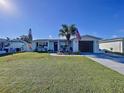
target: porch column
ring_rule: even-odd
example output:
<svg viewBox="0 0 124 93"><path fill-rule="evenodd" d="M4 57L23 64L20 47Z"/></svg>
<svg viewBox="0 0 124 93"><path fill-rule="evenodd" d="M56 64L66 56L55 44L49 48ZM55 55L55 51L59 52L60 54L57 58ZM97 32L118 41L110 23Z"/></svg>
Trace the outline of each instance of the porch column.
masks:
<svg viewBox="0 0 124 93"><path fill-rule="evenodd" d="M50 41L48 41L48 48L46 49L50 50Z"/></svg>

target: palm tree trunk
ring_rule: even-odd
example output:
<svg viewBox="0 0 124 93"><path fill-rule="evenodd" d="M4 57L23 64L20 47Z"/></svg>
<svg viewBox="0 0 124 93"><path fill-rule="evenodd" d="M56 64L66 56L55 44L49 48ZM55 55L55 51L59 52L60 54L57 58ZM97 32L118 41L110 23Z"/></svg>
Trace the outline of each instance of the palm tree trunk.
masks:
<svg viewBox="0 0 124 93"><path fill-rule="evenodd" d="M70 49L70 41L68 39L67 44L67 50L69 53Z"/></svg>

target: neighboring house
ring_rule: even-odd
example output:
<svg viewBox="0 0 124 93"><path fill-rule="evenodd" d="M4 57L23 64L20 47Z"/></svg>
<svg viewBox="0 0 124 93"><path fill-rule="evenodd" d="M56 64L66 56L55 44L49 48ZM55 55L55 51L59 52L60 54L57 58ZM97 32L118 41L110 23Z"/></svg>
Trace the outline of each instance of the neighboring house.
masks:
<svg viewBox="0 0 124 93"><path fill-rule="evenodd" d="M124 53L124 38L113 38L115 39L111 39L101 40L99 43L99 45L101 50L105 50L113 52Z"/></svg>
<svg viewBox="0 0 124 93"><path fill-rule="evenodd" d="M101 38L99 38L92 36L88 35L84 35L83 37L82 35L80 42L79 40L75 38L70 40L70 48L72 51L73 52L88 52L97 53L101 52L99 50L99 40L101 40ZM65 39L40 39L38 40L34 40L32 43L32 48L33 50L42 51L50 51L52 52L65 51L67 50L67 40Z"/></svg>
<svg viewBox="0 0 124 93"><path fill-rule="evenodd" d="M32 50L30 46L27 42L20 40L16 39L15 40L11 40L7 41L9 42L7 46L6 44L6 47L4 49L6 52L11 53L16 52L20 52L31 51Z"/></svg>
<svg viewBox="0 0 124 93"><path fill-rule="evenodd" d="M0 37L0 54L6 53L6 51L4 51L5 46L7 42L7 40L5 39L1 39Z"/></svg>

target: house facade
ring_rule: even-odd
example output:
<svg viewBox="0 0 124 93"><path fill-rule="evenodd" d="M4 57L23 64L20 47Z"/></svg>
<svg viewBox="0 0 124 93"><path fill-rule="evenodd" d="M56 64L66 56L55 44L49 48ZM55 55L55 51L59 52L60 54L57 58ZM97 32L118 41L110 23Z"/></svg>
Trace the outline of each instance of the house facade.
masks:
<svg viewBox="0 0 124 93"><path fill-rule="evenodd" d="M102 39L94 36L88 35L83 35L85 36L81 36L81 40L79 42L78 39L74 38L76 39L73 39L73 48L74 52L78 52L77 51L81 52L85 52L96 53L100 53L101 52L99 48L99 40L100 40Z"/></svg>
<svg viewBox="0 0 124 93"><path fill-rule="evenodd" d="M9 39L8 44L9 45L5 46L4 50L9 53L18 52L32 51L32 47L30 47L28 43L24 41L16 39L14 40L10 40Z"/></svg>
<svg viewBox="0 0 124 93"><path fill-rule="evenodd" d="M113 38L115 39L111 39L101 40L99 43L100 49L103 50L112 51L110 52L124 53L124 38Z"/></svg>
<svg viewBox="0 0 124 93"><path fill-rule="evenodd" d="M10 53L21 52L32 51L32 44L30 44L24 41L16 39L12 40L2 39L0 39L0 54L6 53Z"/></svg>
<svg viewBox="0 0 124 93"><path fill-rule="evenodd" d="M64 39L40 39L38 40L34 40L32 44L32 46L33 50L42 51L50 51L52 52L63 51L65 47L66 50L67 45L67 41ZM62 51L62 49L63 49L63 50Z"/></svg>
<svg viewBox="0 0 124 93"><path fill-rule="evenodd" d="M5 46L7 42L7 40L5 39L0 38L0 54L6 53L6 51L4 51Z"/></svg>
<svg viewBox="0 0 124 93"><path fill-rule="evenodd" d="M98 53L100 52L99 47L99 40L101 39L93 36L87 35L85 35L81 37L81 40L79 40L76 38L71 39L70 42L70 50L73 52L85 52ZM49 51L54 52L63 51L67 51L67 44L68 46L67 41L66 39L40 39L38 40L34 40L32 43L32 49L38 51Z"/></svg>
<svg viewBox="0 0 124 93"><path fill-rule="evenodd" d="M64 52L68 51L68 43L66 39L41 39L35 40L30 44L24 41L20 40L17 39L13 40L0 39L0 50L1 54L3 52L9 53L18 52L36 51L40 51L45 52L49 51L50 52ZM101 38L96 37L89 35L85 35L80 37L82 38L79 40L76 38L72 38L69 43L70 43L69 46L70 44L69 48L71 52L81 52L85 53L83 52L94 53L100 53L101 51L99 49L99 40L101 40Z"/></svg>

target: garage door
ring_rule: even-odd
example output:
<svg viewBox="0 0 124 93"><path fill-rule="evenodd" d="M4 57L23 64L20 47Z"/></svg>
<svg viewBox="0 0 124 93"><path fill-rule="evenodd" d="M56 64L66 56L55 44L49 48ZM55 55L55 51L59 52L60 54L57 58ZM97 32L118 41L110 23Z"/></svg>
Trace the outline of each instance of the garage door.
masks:
<svg viewBox="0 0 124 93"><path fill-rule="evenodd" d="M79 48L80 52L93 52L93 41L79 41Z"/></svg>

